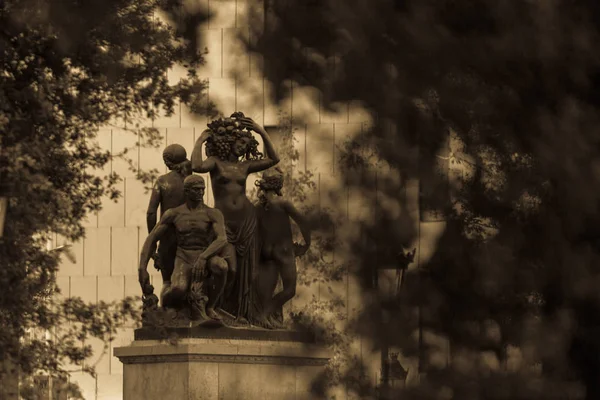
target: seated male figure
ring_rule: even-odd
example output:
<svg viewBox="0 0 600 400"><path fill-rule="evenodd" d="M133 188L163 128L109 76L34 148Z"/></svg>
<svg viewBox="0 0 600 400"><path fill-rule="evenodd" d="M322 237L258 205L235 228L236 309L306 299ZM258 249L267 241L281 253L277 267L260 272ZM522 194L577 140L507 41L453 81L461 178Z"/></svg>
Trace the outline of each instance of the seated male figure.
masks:
<svg viewBox="0 0 600 400"><path fill-rule="evenodd" d="M176 256L170 285L162 295L163 307L181 309L186 305L190 297L192 283L201 282L208 278L208 301L206 305L206 315L213 319L222 319L214 310L215 305L222 294L225 285L228 266L222 255L228 245L223 215L220 211L204 204L203 199L205 188L205 183L203 177L196 175L191 175L184 180L185 204L168 210L163 215L159 223L152 229L143 246L140 258L139 273L139 280L143 289L149 282L149 275L147 271L147 265L156 248L157 243L171 228L175 231L177 242Z"/></svg>

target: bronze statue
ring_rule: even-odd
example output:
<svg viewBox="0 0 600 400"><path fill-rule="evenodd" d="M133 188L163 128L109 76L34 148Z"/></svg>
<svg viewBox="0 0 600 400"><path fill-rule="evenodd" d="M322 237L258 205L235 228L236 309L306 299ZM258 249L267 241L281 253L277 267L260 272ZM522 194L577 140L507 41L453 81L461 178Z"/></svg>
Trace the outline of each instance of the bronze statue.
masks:
<svg viewBox="0 0 600 400"><path fill-rule="evenodd" d="M169 209L163 214L159 223L152 229L143 246L140 258L139 271L139 280L143 291L149 284L149 275L147 271L147 265L156 247L156 243L168 235L171 227L175 233L177 246L173 272L171 278L171 284L163 293L163 306L178 309L184 308L188 302L192 302L192 318L196 319L205 315L200 305L195 300L202 296L192 290L208 279L206 315L213 319L221 319L214 309L224 290L227 268L227 263L223 257L223 250L228 245L223 216L219 210L206 206L203 201L205 183L203 177L192 175L184 179L185 204Z"/></svg>
<svg viewBox="0 0 600 400"><path fill-rule="evenodd" d="M177 207L185 203L184 187L183 183L185 178L192 174L191 163L187 158L187 154L185 148L178 144L171 144L164 149L163 154L163 159L170 172L159 177L153 187L147 212L147 225L149 234L157 224L157 212L160 205L161 216L165 214L167 210ZM177 246L175 232L171 226L166 234L163 235L160 241L157 253L152 256L155 261L155 266L161 273L163 281L163 287L161 291L161 297L170 285L172 275L175 261Z"/></svg>
<svg viewBox="0 0 600 400"><path fill-rule="evenodd" d="M247 320L253 322L257 315L251 286L256 273L255 269L258 260L257 225L255 208L246 196L246 181L249 174L265 170L277 164L280 160L265 129L240 113L233 113L231 117L214 121L208 125L209 129L205 130L195 144L191 158L193 172L210 174L216 209L220 210L224 216L228 240L233 246L226 249L229 274L227 288L223 308L241 321ZM251 131L257 132L262 138L264 143L265 156L258 151L258 143ZM202 146L206 142L206 160L202 154Z"/></svg>
<svg viewBox="0 0 600 400"><path fill-rule="evenodd" d="M294 206L290 201L282 197L283 179L283 174L280 169L276 168L266 171L263 175L261 180L257 181L259 202L257 206L259 229L261 240L260 269L256 282L258 300L262 306L262 313L259 319L265 328L281 327L281 323L278 319L276 313L280 311L284 304L295 296L297 275L295 257L304 255L311 244L311 231L308 221ZM305 244L294 243L291 230L290 217L298 226L302 234ZM281 276L283 287L282 291L273 296L274 291L277 284L278 276Z"/></svg>

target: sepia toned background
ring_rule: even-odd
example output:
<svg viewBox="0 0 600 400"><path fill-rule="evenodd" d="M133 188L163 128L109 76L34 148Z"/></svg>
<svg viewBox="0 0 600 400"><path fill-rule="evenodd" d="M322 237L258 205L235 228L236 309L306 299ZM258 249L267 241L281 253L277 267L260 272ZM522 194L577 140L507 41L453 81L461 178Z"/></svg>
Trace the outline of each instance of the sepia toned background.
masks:
<svg viewBox="0 0 600 400"><path fill-rule="evenodd" d="M310 200L322 207L340 207L339 203L327 205L328 197L320 194L332 188L344 190L337 167L338 145L370 124L370 117L357 103L341 104L335 112L321 109L318 92L308 89L300 89L290 82L290 96L279 105L270 104L270 83L261 77L261 56L243 52L239 37L248 37L250 24L262 25L264 21L249 21L246 14L247 4L242 0L211 0L199 3L214 15L199 34L205 39L208 50L207 63L200 74L209 80L208 100L215 102L224 115L240 110L266 127L276 127L280 113L293 118L300 158L295 166L298 171L313 171L317 184L317 193ZM85 240L73 244L76 261L63 260L57 280L63 296L78 296L89 302L110 301L141 294L137 278L137 267L141 246L147 235L145 218L149 195L125 161L116 159L107 165L107 170L97 173L116 172L124 179L119 183L122 196L117 203L105 198L101 213L88 217ZM194 117L181 105L176 107L174 115L145 122L161 131L163 141L160 149L139 148L136 144L136 137L117 122L99 131L98 139L101 147L114 153L130 147L133 160L143 169L155 168L166 172L161 153L165 146L174 143L182 144L190 155L196 138L206 126L207 119ZM122 366L118 359L111 356L113 348L129 344L133 339L133 327L122 331L104 355L102 342L94 343L97 379L78 371L72 374L72 379L80 384L86 399L122 399ZM418 222L415 263L410 268L417 268L432 254L437 239L444 229L444 223L439 221ZM343 280L330 285L345 301L345 310L348 317L360 307L357 283L345 276ZM380 354L371 351L371 344L358 338L352 348L370 366L369 377L375 382L379 378ZM329 290L322 284L316 283L308 287L300 286L292 305L297 306L312 299L329 296ZM411 213L417 221L428 218L419 218L419 185L417 181L409 181L404 184L409 207L399 212ZM360 193L347 193L345 206L347 218L368 218L369 210L361 208ZM409 380L417 378L414 360L404 360L405 367L410 367ZM154 287L161 287L160 274L150 266ZM176 82L183 73L175 69L169 73L169 79ZM209 184L205 200L210 205L214 204ZM65 239L57 236L55 245L66 244ZM462 174L461 170L450 169L449 174ZM347 398L342 387L338 398ZM250 188L255 178L251 176L248 181Z"/></svg>

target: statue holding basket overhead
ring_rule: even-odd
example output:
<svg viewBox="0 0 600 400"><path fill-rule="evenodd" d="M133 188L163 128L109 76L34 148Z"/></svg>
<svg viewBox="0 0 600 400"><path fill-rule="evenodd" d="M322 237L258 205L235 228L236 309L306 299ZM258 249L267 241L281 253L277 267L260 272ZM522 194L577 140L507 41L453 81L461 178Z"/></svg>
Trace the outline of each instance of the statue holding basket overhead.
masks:
<svg viewBox="0 0 600 400"><path fill-rule="evenodd" d="M265 129L241 113L233 113L231 117L212 121L196 142L191 158L193 171L199 173L210 173L215 208L219 210L224 217L228 242L232 245L224 250L224 256L228 264L228 281L223 303L223 308L242 322L246 321L254 323L260 313L256 306L252 285L257 273L257 266L259 254L258 227L255 207L248 199L246 193L246 183L248 176L252 173L263 171L277 164L279 159L272 142ZM251 132L259 133L264 144L264 155L258 151L258 142ZM201 154L204 143L206 148L206 158Z"/></svg>

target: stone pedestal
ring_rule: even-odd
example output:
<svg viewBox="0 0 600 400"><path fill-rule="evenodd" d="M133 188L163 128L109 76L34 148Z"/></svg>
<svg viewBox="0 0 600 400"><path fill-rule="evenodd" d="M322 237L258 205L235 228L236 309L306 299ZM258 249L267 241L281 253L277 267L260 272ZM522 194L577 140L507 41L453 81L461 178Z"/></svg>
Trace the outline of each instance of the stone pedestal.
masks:
<svg viewBox="0 0 600 400"><path fill-rule="evenodd" d="M323 346L296 340L276 340L277 332L250 334L251 339L198 337L191 331L179 338L175 344L153 340L138 340L146 335L138 330L135 340L130 346L115 348L114 353L124 365L123 388L123 400L173 399L197 400L222 399L227 400L242 399L246 400L261 399L296 400L313 398L310 392L312 382L322 372L331 355L330 351ZM284 338L291 338L293 334L281 332ZM245 336L238 332L237 336Z"/></svg>

